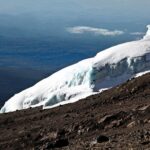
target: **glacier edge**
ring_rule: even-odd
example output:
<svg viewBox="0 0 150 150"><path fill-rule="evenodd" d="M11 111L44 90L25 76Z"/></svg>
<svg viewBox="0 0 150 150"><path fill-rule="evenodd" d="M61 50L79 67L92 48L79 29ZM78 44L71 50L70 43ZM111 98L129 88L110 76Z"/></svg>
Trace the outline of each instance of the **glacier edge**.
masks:
<svg viewBox="0 0 150 150"><path fill-rule="evenodd" d="M101 90L109 88L119 84L125 81L133 76L138 73L150 70L150 24L148 30L144 38L138 41L134 41L121 44L107 49L98 53L95 57L84 60L63 69L55 73L49 77L39 82L35 85L15 95L7 101L1 109L1 113L9 112L17 110L24 109L31 107L43 106L45 108L49 108L63 104L70 102L74 102L80 99L96 93L101 91Z"/></svg>

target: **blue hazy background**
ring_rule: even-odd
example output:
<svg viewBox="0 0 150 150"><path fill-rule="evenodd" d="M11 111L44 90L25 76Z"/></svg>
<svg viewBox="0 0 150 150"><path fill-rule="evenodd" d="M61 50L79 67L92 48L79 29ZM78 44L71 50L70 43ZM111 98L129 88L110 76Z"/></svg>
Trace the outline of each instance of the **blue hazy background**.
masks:
<svg viewBox="0 0 150 150"><path fill-rule="evenodd" d="M143 32L146 32L146 25L150 23L150 0L41 0L0 0L0 106L6 100L16 93L32 85L43 78L64 67L77 62L85 58L92 57L98 52L111 46L124 42L141 38ZM124 34L116 36L108 36L98 35L91 33L76 34L68 32L67 27L86 26L97 28L102 28L110 30L120 30L124 32Z"/></svg>

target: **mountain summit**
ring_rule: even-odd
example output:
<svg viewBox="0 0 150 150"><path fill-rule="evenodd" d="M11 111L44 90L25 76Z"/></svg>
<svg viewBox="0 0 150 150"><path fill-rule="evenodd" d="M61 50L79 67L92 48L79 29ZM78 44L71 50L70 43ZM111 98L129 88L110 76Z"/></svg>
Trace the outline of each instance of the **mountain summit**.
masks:
<svg viewBox="0 0 150 150"><path fill-rule="evenodd" d="M150 25L148 25L148 30L146 34L143 39L136 41L129 42L118 45L105 50L97 54L95 57L84 60L63 69L55 73L49 77L41 81L35 85L15 95L7 101L1 109L2 114L3 113L23 109L31 107L43 106L45 108L49 108L63 104L67 103L74 102L80 99L96 93L119 84L134 76L138 73L150 70Z"/></svg>

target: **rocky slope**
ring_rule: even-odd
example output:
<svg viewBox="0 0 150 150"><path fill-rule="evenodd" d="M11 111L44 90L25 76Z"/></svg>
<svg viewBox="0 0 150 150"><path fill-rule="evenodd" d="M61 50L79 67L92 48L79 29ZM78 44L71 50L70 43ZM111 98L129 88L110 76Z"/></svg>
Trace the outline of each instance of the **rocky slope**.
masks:
<svg viewBox="0 0 150 150"><path fill-rule="evenodd" d="M57 107L52 109L43 110L39 108L30 109L18 111L6 114L0 114L0 150L21 150L19 149L31 150L68 149L74 150L75 149L94 149L92 150L101 149L120 149L124 150L129 149L150 149L150 73L140 77L130 80L123 84L111 89L79 101L75 103Z"/></svg>

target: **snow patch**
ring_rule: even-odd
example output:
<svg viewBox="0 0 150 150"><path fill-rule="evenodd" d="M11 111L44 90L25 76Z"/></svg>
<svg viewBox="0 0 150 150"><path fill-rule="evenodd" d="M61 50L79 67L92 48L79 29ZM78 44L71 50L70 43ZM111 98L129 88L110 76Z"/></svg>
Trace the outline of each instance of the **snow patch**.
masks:
<svg viewBox="0 0 150 150"><path fill-rule="evenodd" d="M150 39L150 25L147 25L148 30L145 36L144 35L144 39Z"/></svg>
<svg viewBox="0 0 150 150"><path fill-rule="evenodd" d="M150 73L150 70L148 71L141 72L135 75L134 77L136 78L144 75L148 73Z"/></svg>

